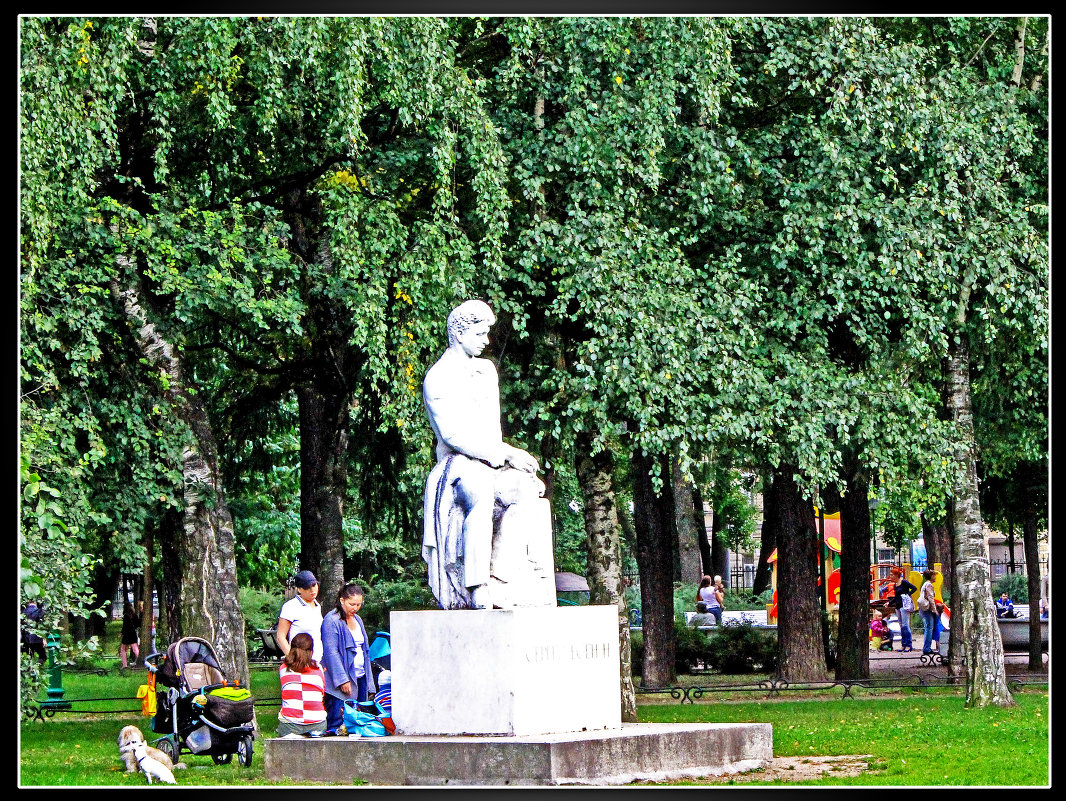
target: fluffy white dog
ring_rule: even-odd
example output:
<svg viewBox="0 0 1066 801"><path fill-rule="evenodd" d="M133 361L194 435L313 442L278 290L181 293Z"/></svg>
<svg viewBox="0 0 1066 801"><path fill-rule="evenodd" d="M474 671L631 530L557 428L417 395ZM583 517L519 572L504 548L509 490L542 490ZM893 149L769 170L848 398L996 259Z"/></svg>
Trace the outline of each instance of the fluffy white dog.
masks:
<svg viewBox="0 0 1066 801"><path fill-rule="evenodd" d="M156 748L148 746L142 733L136 726L129 725L122 728L118 737L118 744L121 757L126 767L126 772L135 772L139 770L137 759L131 746L137 743L145 744L147 755L155 760L171 771L186 768L185 764L180 762L175 765L167 754Z"/></svg>
<svg viewBox="0 0 1066 801"><path fill-rule="evenodd" d="M125 747L132 752L140 769L146 776L149 784L153 784L153 777L164 783L177 784L171 769L148 754L148 746L143 742L137 742Z"/></svg>

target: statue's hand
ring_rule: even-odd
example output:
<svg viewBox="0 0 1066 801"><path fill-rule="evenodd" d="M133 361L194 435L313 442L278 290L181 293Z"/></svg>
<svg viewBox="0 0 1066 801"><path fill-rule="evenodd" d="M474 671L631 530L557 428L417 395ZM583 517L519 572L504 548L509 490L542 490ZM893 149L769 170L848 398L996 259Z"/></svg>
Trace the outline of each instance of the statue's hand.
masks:
<svg viewBox="0 0 1066 801"><path fill-rule="evenodd" d="M519 470L536 475L539 469L539 464L535 458L526 451L516 448L511 448L506 458L506 463Z"/></svg>

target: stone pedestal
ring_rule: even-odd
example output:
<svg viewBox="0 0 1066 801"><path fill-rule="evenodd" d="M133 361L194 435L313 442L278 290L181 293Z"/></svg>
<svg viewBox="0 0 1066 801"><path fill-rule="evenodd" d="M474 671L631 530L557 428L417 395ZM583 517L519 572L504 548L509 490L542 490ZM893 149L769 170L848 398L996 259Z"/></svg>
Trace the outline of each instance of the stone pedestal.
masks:
<svg viewBox="0 0 1066 801"><path fill-rule="evenodd" d="M616 729L621 728L618 640L618 612L614 606L579 606L476 610L393 612L390 617L392 681L392 715L399 735L479 735L520 736Z"/></svg>
<svg viewBox="0 0 1066 801"><path fill-rule="evenodd" d="M640 723L601 731L519 737L408 736L404 735L367 739L329 738L307 739L267 739L264 744L265 776L272 781L421 786L509 786L620 785L638 781L666 781L737 773L767 767L772 761L772 725L765 723L720 723L670 724Z"/></svg>

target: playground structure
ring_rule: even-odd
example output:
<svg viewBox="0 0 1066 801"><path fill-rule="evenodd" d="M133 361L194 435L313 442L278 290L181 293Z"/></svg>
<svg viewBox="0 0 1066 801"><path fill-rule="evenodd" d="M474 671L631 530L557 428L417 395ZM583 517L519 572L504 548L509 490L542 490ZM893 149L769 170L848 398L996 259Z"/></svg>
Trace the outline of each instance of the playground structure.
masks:
<svg viewBox="0 0 1066 801"><path fill-rule="evenodd" d="M841 575L840 570L841 529L840 513L822 514L816 509L816 521L822 532L822 542L819 584L825 589L822 595L823 607L835 625L839 612ZM916 605L920 588L924 582L921 571L915 569L908 561L900 565L885 563L875 563L870 566L870 610L887 607L894 580L891 571L901 567L905 579L918 588L912 595ZM933 582L934 596L941 613L941 624L944 629L950 629L950 613L943 599L942 590L944 579L940 563L935 563L932 567L935 572ZM772 601L767 606L767 624L777 624L777 570L778 552L775 548L768 558L771 568Z"/></svg>

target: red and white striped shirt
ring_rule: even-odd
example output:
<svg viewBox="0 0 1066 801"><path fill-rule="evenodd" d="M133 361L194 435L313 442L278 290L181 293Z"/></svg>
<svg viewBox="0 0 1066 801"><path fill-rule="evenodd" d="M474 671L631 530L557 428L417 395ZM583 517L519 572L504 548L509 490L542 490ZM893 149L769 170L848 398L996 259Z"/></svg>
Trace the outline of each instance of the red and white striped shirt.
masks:
<svg viewBox="0 0 1066 801"><path fill-rule="evenodd" d="M323 702L324 688L324 671L320 668L311 669L304 673L295 673L283 665L280 669L281 697L282 704L278 718L294 724L309 724L323 722L327 717Z"/></svg>

